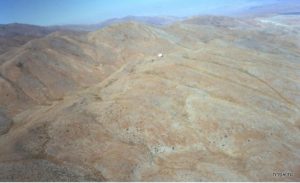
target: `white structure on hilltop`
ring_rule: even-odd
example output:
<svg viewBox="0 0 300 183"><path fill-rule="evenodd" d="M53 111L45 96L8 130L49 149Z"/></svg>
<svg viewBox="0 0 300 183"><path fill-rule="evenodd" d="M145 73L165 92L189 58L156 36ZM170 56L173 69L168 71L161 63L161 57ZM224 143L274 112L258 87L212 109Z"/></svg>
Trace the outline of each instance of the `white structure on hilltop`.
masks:
<svg viewBox="0 0 300 183"><path fill-rule="evenodd" d="M160 52L157 56L160 58L164 57L163 56L162 52L161 54Z"/></svg>

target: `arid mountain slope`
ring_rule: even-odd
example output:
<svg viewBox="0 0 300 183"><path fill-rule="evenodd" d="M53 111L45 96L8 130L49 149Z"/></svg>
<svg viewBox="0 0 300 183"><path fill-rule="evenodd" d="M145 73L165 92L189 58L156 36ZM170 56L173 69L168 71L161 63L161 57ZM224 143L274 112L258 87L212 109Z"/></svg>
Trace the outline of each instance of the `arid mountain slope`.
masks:
<svg viewBox="0 0 300 183"><path fill-rule="evenodd" d="M300 175L300 61L299 45L297 43L299 29L281 28L274 29L274 25L254 20L222 26L191 20L160 29L135 23L118 24L87 35L73 36L58 36L82 46L76 51L81 57L87 55L96 66L89 65L88 59L76 60L72 63L79 67L95 68L99 64L109 72L89 87L67 95L60 100L49 100L48 105L37 105L14 116L9 128L0 137L0 180L57 180L156 181L300 181ZM71 47L67 46L54 51L64 51L63 56L70 52ZM40 40L44 44L38 45L40 49L52 39L48 37ZM292 176L275 177L274 173L291 173ZM88 73L71 71L75 76ZM165 57L157 58L158 52L163 52ZM6 60L7 68L14 62ZM87 81L79 79L78 83Z"/></svg>
<svg viewBox="0 0 300 183"><path fill-rule="evenodd" d="M1 106L5 106L9 109L9 113L15 114L32 104L47 104L47 102L54 100L61 100L65 94L83 87L87 87L99 82L117 69L126 62L143 58L147 55L152 55L163 50L167 52L175 47L167 40L163 38L163 31L159 31L154 28L148 26L135 23L125 23L111 26L89 34L81 33L52 33L44 38L32 40L15 51L1 55L0 60L0 66L1 86L3 86L1 92L3 97L0 102Z"/></svg>
<svg viewBox="0 0 300 183"><path fill-rule="evenodd" d="M8 51L12 50L21 46L27 43L28 41L45 36L57 30L58 29L31 25L14 23L13 24L1 25L0 23L0 55Z"/></svg>

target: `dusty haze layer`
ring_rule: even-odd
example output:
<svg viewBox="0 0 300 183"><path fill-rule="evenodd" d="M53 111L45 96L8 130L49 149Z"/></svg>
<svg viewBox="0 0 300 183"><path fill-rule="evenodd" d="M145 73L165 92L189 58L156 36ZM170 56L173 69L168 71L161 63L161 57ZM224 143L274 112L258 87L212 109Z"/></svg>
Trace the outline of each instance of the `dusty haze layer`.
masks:
<svg viewBox="0 0 300 183"><path fill-rule="evenodd" d="M134 22L118 23L90 33L53 33L45 37L33 40L15 50L6 52L0 56L1 89L0 134L0 180L5 181L300 181L300 175L300 41L299 16L277 15L276 16L244 19L204 16L178 22L168 26L156 27ZM288 173L292 176L275 177L273 173ZM159 52L164 53L162 58L156 57Z"/></svg>

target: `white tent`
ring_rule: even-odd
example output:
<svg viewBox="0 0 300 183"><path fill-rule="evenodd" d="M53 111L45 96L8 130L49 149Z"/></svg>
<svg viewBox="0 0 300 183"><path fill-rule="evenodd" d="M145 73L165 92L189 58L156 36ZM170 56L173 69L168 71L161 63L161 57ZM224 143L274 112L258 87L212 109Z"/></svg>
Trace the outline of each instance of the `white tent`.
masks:
<svg viewBox="0 0 300 183"><path fill-rule="evenodd" d="M164 57L163 56L162 52L161 54L160 52L157 56L160 58Z"/></svg>

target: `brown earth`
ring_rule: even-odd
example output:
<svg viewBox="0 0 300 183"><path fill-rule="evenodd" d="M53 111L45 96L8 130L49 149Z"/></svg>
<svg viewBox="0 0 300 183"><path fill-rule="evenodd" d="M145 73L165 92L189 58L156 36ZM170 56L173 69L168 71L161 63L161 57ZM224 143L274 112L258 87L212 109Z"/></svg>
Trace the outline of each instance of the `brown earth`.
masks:
<svg viewBox="0 0 300 183"><path fill-rule="evenodd" d="M284 27L254 19L242 20L220 17L198 17L161 28L156 28L132 22L113 25L92 33L84 34L67 34L55 33L44 38L31 41L14 53L8 53L1 56L1 97L1 104L6 111L0 113L0 119L4 119L0 129L0 180L11 181L83 181L265 181L300 181L300 69L299 28L290 26ZM280 173L291 173L291 176L273 176ZM161 58L156 57L161 51L165 55Z"/></svg>

